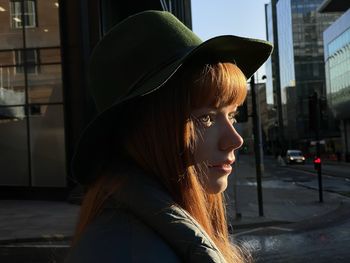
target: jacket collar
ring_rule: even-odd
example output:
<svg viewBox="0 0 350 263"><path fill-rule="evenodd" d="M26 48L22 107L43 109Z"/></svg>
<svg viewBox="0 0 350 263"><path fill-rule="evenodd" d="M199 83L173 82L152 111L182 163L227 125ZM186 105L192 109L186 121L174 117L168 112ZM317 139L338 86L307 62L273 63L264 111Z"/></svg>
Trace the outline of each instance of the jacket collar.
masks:
<svg viewBox="0 0 350 263"><path fill-rule="evenodd" d="M184 262L199 262L203 263L210 262L226 262L219 250L211 239L195 219L181 207L177 205L168 193L164 189L159 182L150 176L147 176L142 170L134 169L126 174L127 181L125 186L112 197L112 201L119 206L121 205L136 216L153 230L169 244Z"/></svg>

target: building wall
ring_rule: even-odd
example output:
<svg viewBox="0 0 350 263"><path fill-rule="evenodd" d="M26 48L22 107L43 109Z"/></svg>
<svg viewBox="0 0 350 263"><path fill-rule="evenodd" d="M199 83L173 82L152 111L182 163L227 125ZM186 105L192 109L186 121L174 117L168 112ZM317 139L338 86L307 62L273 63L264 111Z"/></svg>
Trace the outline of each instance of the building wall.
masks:
<svg viewBox="0 0 350 263"><path fill-rule="evenodd" d="M336 117L341 119L350 118L350 111L348 110L350 106L350 9L341 16L338 20L325 30L324 34L325 48L325 53L324 57L325 61L327 78L327 95L330 106L336 115Z"/></svg>
<svg viewBox="0 0 350 263"><path fill-rule="evenodd" d="M325 64L327 97L330 108L340 122L341 140L340 157L344 160L350 161L350 110L349 112L350 104L350 8L343 15L324 31L323 38L324 36L325 50L324 56Z"/></svg>
<svg viewBox="0 0 350 263"><path fill-rule="evenodd" d="M309 95L316 91L320 97L325 97L325 80L323 56L323 47L322 34L325 28L329 26L340 14L319 14L316 10L323 0L311 0L308 4L300 5L300 1L292 4L293 20L293 37L295 54L296 90L296 103L297 107L296 116L296 122L299 138L308 138L314 134L309 128L309 113L308 111ZM332 125L329 124L323 126L326 128ZM327 136L324 129L323 128L324 135ZM328 118L329 123L333 121Z"/></svg>

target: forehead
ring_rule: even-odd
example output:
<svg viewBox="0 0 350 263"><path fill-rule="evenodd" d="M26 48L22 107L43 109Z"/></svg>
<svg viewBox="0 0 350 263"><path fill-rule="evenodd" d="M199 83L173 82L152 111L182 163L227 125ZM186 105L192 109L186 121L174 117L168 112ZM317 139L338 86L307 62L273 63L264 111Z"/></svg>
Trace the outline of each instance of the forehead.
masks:
<svg viewBox="0 0 350 263"><path fill-rule="evenodd" d="M213 83L203 82L199 87L193 90L191 96L191 100L192 108L207 107L213 108L217 109L227 107L235 108L243 102L245 98L246 91L241 86L229 84L230 83Z"/></svg>
<svg viewBox="0 0 350 263"><path fill-rule="evenodd" d="M247 87L245 77L238 67L232 64L219 64L215 65L206 66L202 71L200 71L194 80L191 89L191 103L193 108L205 107L220 108L231 105L240 105L245 99Z"/></svg>

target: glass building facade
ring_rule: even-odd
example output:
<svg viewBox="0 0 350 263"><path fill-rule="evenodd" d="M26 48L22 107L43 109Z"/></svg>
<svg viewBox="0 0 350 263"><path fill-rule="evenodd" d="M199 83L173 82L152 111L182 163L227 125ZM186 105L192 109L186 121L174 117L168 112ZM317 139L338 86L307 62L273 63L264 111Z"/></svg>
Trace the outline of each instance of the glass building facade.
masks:
<svg viewBox="0 0 350 263"><path fill-rule="evenodd" d="M59 5L57 1L37 0L0 0L0 133L0 164L1 168L0 185L19 186L33 186L62 187L66 186L65 176L66 172L64 120L64 107L62 85L59 16Z"/></svg>
<svg viewBox="0 0 350 263"><path fill-rule="evenodd" d="M350 118L350 111L348 110L350 106L350 8L346 13L328 28L324 31L325 51L325 59L327 79L327 94L330 105L338 118Z"/></svg>
<svg viewBox="0 0 350 263"><path fill-rule="evenodd" d="M53 194L64 195L77 185L71 173L69 164L82 131L96 113L92 98L87 88L86 75L90 52L108 29L128 16L146 10L169 10L191 28L191 1L154 0L137 2L131 1L97 0L81 1L59 0L0 0L0 157L0 195L5 196L14 196L39 197L41 193L47 195Z"/></svg>
<svg viewBox="0 0 350 263"><path fill-rule="evenodd" d="M325 97L325 75L323 55L323 30L339 17L339 13L331 14L321 14L316 11L323 0L279 0L277 4L278 37L279 49L280 75L281 95L284 121L286 125L286 136L289 140L290 146L300 146L303 142L306 146L314 137L314 131L310 130L309 119L309 96L316 91L320 97ZM334 126L327 121L323 123L322 138L335 136L336 132Z"/></svg>
<svg viewBox="0 0 350 263"><path fill-rule="evenodd" d="M350 161L350 110L349 112L350 104L350 8L340 18L324 31L324 39L325 51L324 55L326 70L326 81L327 97L329 104L337 119L341 120L341 124L340 126L342 137L342 151L343 159Z"/></svg>
<svg viewBox="0 0 350 263"><path fill-rule="evenodd" d="M291 0L279 0L277 4L278 37L279 49L279 60L281 68L280 69L280 84L282 89L281 96L282 103L285 104L287 103L286 96L286 88L295 85L294 59L293 33L292 21L291 4Z"/></svg>
<svg viewBox="0 0 350 263"><path fill-rule="evenodd" d="M273 79L274 81L275 76L273 66L274 68L275 63L273 63L274 55L273 57L273 53L266 62L266 98L267 104L271 104L270 105L274 104ZM267 40L275 44L274 37L274 28L273 21L274 23L273 14L273 7L272 3L270 3L265 5L266 30Z"/></svg>

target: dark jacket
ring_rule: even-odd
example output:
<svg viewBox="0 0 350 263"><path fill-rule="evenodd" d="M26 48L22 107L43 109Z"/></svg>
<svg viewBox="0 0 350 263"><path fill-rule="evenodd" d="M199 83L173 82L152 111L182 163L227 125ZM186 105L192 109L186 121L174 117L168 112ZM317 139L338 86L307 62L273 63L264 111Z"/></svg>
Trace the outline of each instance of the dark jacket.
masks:
<svg viewBox="0 0 350 263"><path fill-rule="evenodd" d="M195 262L201 263L212 262L226 262L213 242L198 223L183 209L174 203L170 196L156 180L138 171L127 174L127 183L109 201L101 214L89 225L79 241L72 250L67 262L83 263L96 262Z"/></svg>

